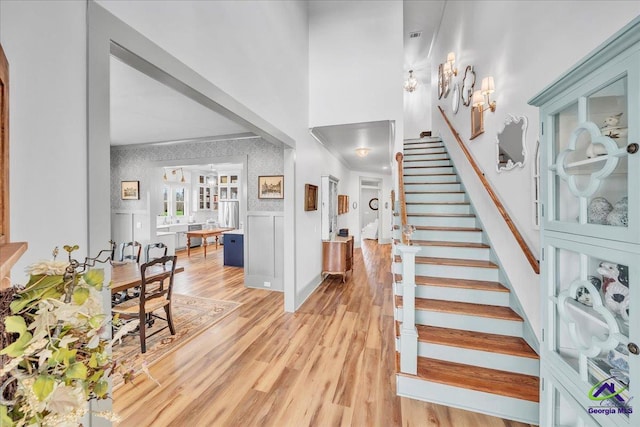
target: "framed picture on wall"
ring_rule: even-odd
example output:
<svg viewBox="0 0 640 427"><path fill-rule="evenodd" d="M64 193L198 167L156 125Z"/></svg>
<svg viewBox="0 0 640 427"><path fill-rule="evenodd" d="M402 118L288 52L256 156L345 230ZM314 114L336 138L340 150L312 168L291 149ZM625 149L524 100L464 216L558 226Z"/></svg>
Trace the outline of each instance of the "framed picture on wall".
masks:
<svg viewBox="0 0 640 427"><path fill-rule="evenodd" d="M139 200L139 181L121 181L121 200Z"/></svg>
<svg viewBox="0 0 640 427"><path fill-rule="evenodd" d="M305 184L305 198L304 211L313 211L317 210L317 200L318 186L310 184Z"/></svg>
<svg viewBox="0 0 640 427"><path fill-rule="evenodd" d="M471 107L471 134L470 139L474 139L481 134L484 133L483 122L483 114L482 107Z"/></svg>
<svg viewBox="0 0 640 427"><path fill-rule="evenodd" d="M258 198L263 199L284 199L284 175L278 175L276 176L259 176L258 191Z"/></svg>

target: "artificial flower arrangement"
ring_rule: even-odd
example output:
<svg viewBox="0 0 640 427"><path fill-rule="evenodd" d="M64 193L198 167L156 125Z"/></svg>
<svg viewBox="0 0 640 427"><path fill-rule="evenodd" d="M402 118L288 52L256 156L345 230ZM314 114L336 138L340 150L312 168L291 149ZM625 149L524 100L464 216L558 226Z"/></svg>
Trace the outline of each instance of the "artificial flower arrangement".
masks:
<svg viewBox="0 0 640 427"><path fill-rule="evenodd" d="M56 261L57 247L54 251L54 260L36 263L29 267L30 280L9 305L11 314L4 319L5 331L17 335L16 340L1 350L0 355L5 355L5 364L0 369L0 379L4 379L0 386L0 423L1 427L40 426L78 426L83 416L88 412L88 400L108 398L109 377L122 369L111 357L111 345L137 326L137 322L130 322L120 329L111 341L103 337L106 329L111 327L112 321L103 311L100 292L103 288L104 269L89 269L97 262L105 262L111 259L86 258L82 264L71 258L71 254L78 246L63 246L68 253L68 261ZM114 420L113 413L104 412L96 414ZM10 385L13 391L11 398L6 399L5 391ZM132 372L124 372L125 380L131 380Z"/></svg>

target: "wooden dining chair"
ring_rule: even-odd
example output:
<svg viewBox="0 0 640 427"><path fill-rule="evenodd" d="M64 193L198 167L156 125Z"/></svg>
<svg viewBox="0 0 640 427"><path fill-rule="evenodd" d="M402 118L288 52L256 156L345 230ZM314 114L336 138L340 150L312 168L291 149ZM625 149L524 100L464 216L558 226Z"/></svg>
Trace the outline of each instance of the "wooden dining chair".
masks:
<svg viewBox="0 0 640 427"><path fill-rule="evenodd" d="M145 245L145 262L149 263L148 262L158 258L157 256L151 256L153 252L159 253L163 254L159 256L167 256L168 247L162 242L157 243L153 243Z"/></svg>
<svg viewBox="0 0 640 427"><path fill-rule="evenodd" d="M171 309L172 291L177 257L174 255L161 257L141 265L141 281L139 297L127 300L113 307L111 312L119 314L121 319L139 319L139 329L141 349L142 353L146 353L146 339L160 332L168 327L172 336L176 334L173 322ZM147 326L153 323L151 319L159 319L167 321L167 326L157 330L150 335L146 334ZM154 312L162 308L166 311L164 318Z"/></svg>
<svg viewBox="0 0 640 427"><path fill-rule="evenodd" d="M121 243L120 248L120 257L119 261L128 262L134 262L139 263L140 259L141 251L142 247L140 243L136 241L130 241L132 242Z"/></svg>

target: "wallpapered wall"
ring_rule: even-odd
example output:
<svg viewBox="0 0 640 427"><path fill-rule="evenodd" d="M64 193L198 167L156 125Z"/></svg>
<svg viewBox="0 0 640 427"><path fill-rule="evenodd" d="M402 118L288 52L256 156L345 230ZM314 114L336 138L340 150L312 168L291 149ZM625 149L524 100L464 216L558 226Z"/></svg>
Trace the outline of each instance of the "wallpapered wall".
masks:
<svg viewBox="0 0 640 427"><path fill-rule="evenodd" d="M111 147L111 207L115 210L142 211L147 209L146 200L120 200L120 181L139 180L141 197L149 187L151 172L151 163L164 160L183 160L207 157L213 158L231 156L248 155L247 211L284 211L283 199L258 199L258 175L282 175L284 171L283 148L274 145L260 138L253 139L234 139L221 141L182 143L171 145L138 147L134 146Z"/></svg>

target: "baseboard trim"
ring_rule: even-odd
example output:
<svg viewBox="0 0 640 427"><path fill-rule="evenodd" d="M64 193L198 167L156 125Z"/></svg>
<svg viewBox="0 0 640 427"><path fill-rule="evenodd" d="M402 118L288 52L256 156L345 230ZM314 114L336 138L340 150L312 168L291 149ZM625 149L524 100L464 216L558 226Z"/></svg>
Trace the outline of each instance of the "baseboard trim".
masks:
<svg viewBox="0 0 640 427"><path fill-rule="evenodd" d="M309 297L319 286L323 281L322 275L318 275L311 280L307 284L302 290L302 292L296 292L295 301L295 311L303 305Z"/></svg>

